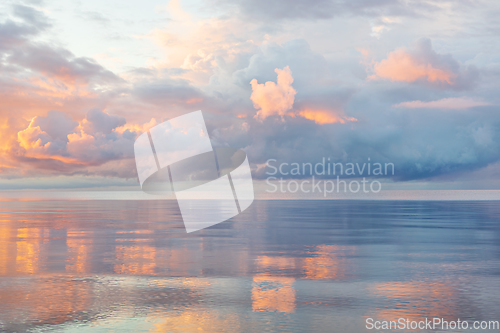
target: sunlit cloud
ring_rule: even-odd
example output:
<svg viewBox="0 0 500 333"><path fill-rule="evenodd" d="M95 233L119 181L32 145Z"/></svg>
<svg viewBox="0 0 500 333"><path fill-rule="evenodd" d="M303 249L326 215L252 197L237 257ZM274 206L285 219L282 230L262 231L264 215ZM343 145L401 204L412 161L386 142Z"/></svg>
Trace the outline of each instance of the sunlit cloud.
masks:
<svg viewBox="0 0 500 333"><path fill-rule="evenodd" d="M411 83L415 82L435 84L445 87L450 87L462 89L471 86L475 81L477 77L477 69L473 66L463 66L449 54L440 54L433 50L430 39L419 39L412 49L400 48L388 54L387 58L377 62L370 63L374 74L368 77L372 80L384 79L396 82L404 82Z"/></svg>
<svg viewBox="0 0 500 333"><path fill-rule="evenodd" d="M102 175L128 178L135 177L132 143L137 135L168 119L200 109L213 115L207 118L214 144L241 147L247 151L251 163L260 164L273 157L289 162L298 159L344 158L363 159L365 153L398 163L400 179L416 179L463 171L478 170L500 160L497 102L499 57L494 50L478 46L496 41L486 33L481 43L473 36L466 40L461 37L471 21L471 8L462 2L451 5L384 2L369 4L364 1L322 1L312 4L295 1L278 1L271 4L242 0L230 1L207 2L206 11L201 11L182 1L170 1L167 6L145 6L140 13L123 10L124 21L120 23L116 17L87 13L70 28L62 17L74 9L70 4L60 14L51 2L45 11L29 6L10 6L0 17L0 169L3 178L48 175ZM75 46L81 39L80 31L102 30L106 23L106 34L98 35L89 50ZM401 109L432 109L465 110L451 120L446 112L400 112ZM344 33L332 40L330 32L340 30ZM496 22L475 12L490 26ZM126 14L131 22L123 29ZM149 24L141 24L148 14ZM335 9L325 13L324 7Z"/></svg>
<svg viewBox="0 0 500 333"><path fill-rule="evenodd" d="M457 75L449 70L437 68L432 64L421 61L404 50L397 50L389 54L387 59L375 64L374 68L376 75L374 78L381 78L393 81L414 82L421 79L431 82L447 82L448 84L452 84Z"/></svg>
<svg viewBox="0 0 500 333"><path fill-rule="evenodd" d="M254 79L250 82L252 89L251 99L254 105L254 108L258 110L255 116L256 120L262 120L272 116L279 116L283 118L283 116L300 117L311 120L320 125L334 123L344 123L350 121L358 121L354 118L345 116L343 110L325 109L312 108L308 107L293 111L295 99L297 92L292 85L294 80L290 68L287 66L282 70L278 68L274 70L277 74L277 83L270 81L260 84Z"/></svg>
<svg viewBox="0 0 500 333"><path fill-rule="evenodd" d="M102 165L110 161L129 158L133 158L133 143L138 134L130 129L142 129L147 128L157 122L153 119L144 125L133 124L126 127L125 118L112 115L100 110L93 109L88 112L86 118L79 121L74 121L69 114L57 111L50 111L46 117L34 117L27 128L18 132L17 137L22 156L34 159L55 160L76 167L86 165Z"/></svg>
<svg viewBox="0 0 500 333"><path fill-rule="evenodd" d="M289 67L287 65L283 70L279 69L275 69L277 76L277 83L270 81L260 84L254 79L250 82L252 89L251 99L254 103L254 107L258 110L255 118L264 119L270 116L275 115L283 116L293 107L296 91L292 86L293 80L292 73Z"/></svg>
<svg viewBox="0 0 500 333"><path fill-rule="evenodd" d="M323 125L321 124L339 123L343 124L347 122L353 121L357 121L357 119L352 117L347 117L341 112L322 110L305 109L298 112L301 117L311 120L318 124Z"/></svg>

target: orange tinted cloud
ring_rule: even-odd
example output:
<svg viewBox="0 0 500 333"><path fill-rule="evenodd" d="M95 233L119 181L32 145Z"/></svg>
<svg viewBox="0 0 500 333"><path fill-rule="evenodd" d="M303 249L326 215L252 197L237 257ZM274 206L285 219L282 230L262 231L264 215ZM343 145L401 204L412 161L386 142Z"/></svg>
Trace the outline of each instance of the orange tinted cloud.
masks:
<svg viewBox="0 0 500 333"><path fill-rule="evenodd" d="M39 126L33 127L33 123L35 119L34 117L27 129L18 132L18 140L21 147L27 150L32 149L30 148L44 147L51 144L48 142L49 138L47 134L41 130Z"/></svg>
<svg viewBox="0 0 500 333"><path fill-rule="evenodd" d="M27 128L18 132L17 134L19 146L24 149L24 156L32 158L51 158L68 163L76 163L77 161L69 157L65 152L66 145L68 140L66 135L70 134L78 123L73 121L70 116L62 112L50 111L46 117L34 117Z"/></svg>
<svg viewBox="0 0 500 333"><path fill-rule="evenodd" d="M414 82L420 79L426 80L429 82L445 82L449 84L453 84L454 80L457 76L457 74L445 69L436 68L430 63L423 62L413 55L409 53L404 49L400 49L390 53L387 58L374 65L375 76L372 78L379 78L388 79L392 81L410 82Z"/></svg>
<svg viewBox="0 0 500 333"><path fill-rule="evenodd" d="M368 53L364 53L365 58L364 63L375 73L368 78L371 79L386 79L397 82L417 82L443 86L452 86L456 88L470 88L477 78L478 74L477 68L471 65L465 66L461 65L451 54L441 54L435 51L432 46L431 39L420 39L414 43L412 48L400 48L388 54L386 59L379 62L374 61L368 62L366 58Z"/></svg>
<svg viewBox="0 0 500 333"><path fill-rule="evenodd" d="M254 107L258 110L256 118L262 120L270 116L275 115L283 116L293 107L296 91L292 86L293 81L292 72L287 65L283 70L279 69L275 69L277 76L277 83L270 81L260 85L255 78L250 82L252 89L251 99L254 103Z"/></svg>
<svg viewBox="0 0 500 333"><path fill-rule="evenodd" d="M101 165L114 160L131 158L133 154L133 143L138 133L133 129L143 129L155 124L155 120L143 125L131 124L126 126L124 117L118 117L99 110L93 109L88 112L86 117L80 121L75 121L65 112L51 111L44 117L34 117L27 128L17 133L19 149L18 155L33 159L56 160L74 166L82 165L91 166Z"/></svg>
<svg viewBox="0 0 500 333"><path fill-rule="evenodd" d="M115 128L114 131L121 134L128 130L132 132L142 133L147 131L158 124L160 123L154 118L152 118L148 123L140 124L128 123L122 126Z"/></svg>
<svg viewBox="0 0 500 333"><path fill-rule="evenodd" d="M357 119L343 115L343 112L338 112L326 110L305 109L298 112L298 115L302 117L313 121L319 124L342 123L353 121L357 121Z"/></svg>
<svg viewBox="0 0 500 333"><path fill-rule="evenodd" d="M81 84L74 80L62 80L54 78L42 76L40 77L30 77L27 81L33 88L33 92L43 97L50 97L54 98L65 99L73 97L95 97L98 95L96 93L88 89L88 86L85 84Z"/></svg>
<svg viewBox="0 0 500 333"><path fill-rule="evenodd" d="M258 111L255 118L262 120L270 116L277 115L282 116L287 115L293 117L299 116L313 121L318 124L343 123L350 121L358 121L354 118L345 116L342 110L338 111L325 109L305 108L298 111L292 111L294 106L296 91L292 86L294 80L290 69L287 65L283 70L279 69L275 69L277 76L277 83L270 81L260 84L254 79L250 82L252 87L251 99L255 107Z"/></svg>

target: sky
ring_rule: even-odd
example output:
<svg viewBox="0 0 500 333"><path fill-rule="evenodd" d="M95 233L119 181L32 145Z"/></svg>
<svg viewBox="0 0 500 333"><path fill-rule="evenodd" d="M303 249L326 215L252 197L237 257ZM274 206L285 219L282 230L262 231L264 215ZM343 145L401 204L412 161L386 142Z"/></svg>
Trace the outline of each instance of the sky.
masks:
<svg viewBox="0 0 500 333"><path fill-rule="evenodd" d="M138 186L133 147L136 138L153 126L174 117L203 109L213 146L241 148L246 151L256 180L266 178L266 160L275 159L280 163L317 163L324 157L343 163L394 163L396 173L385 176L385 181L395 184L425 184L426 188L500 189L500 42L500 2L476 0L348 0L288 0L126 1L1 1L0 10L0 189L69 187Z"/></svg>

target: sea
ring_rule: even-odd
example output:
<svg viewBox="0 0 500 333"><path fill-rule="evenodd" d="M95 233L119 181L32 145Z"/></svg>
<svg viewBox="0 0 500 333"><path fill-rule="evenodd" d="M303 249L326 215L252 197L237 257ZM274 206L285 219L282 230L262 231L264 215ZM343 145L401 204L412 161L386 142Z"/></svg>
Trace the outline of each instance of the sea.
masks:
<svg viewBox="0 0 500 333"><path fill-rule="evenodd" d="M79 198L31 198L8 196L0 200L0 332L353 332L500 332L499 328L490 326L500 320L500 204L494 200L388 200L257 200L241 214L227 221L197 232L186 233L177 204L174 200L118 200ZM426 321L442 322L431 328L421 326ZM399 324L391 330L384 326Z"/></svg>

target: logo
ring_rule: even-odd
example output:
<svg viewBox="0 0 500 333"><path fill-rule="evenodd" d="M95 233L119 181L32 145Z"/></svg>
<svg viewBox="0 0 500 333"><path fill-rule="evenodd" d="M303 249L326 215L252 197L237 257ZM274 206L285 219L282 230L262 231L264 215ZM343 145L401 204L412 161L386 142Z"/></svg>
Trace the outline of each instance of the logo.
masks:
<svg viewBox="0 0 500 333"><path fill-rule="evenodd" d="M134 145L135 157L139 181L143 191L152 194L173 194L177 200L185 227L188 233L206 228L234 217L250 206L254 199L254 193L250 167L246 153L242 149L226 148L213 148L206 127L203 116L201 111L195 111L172 119L157 125L139 136Z"/></svg>

